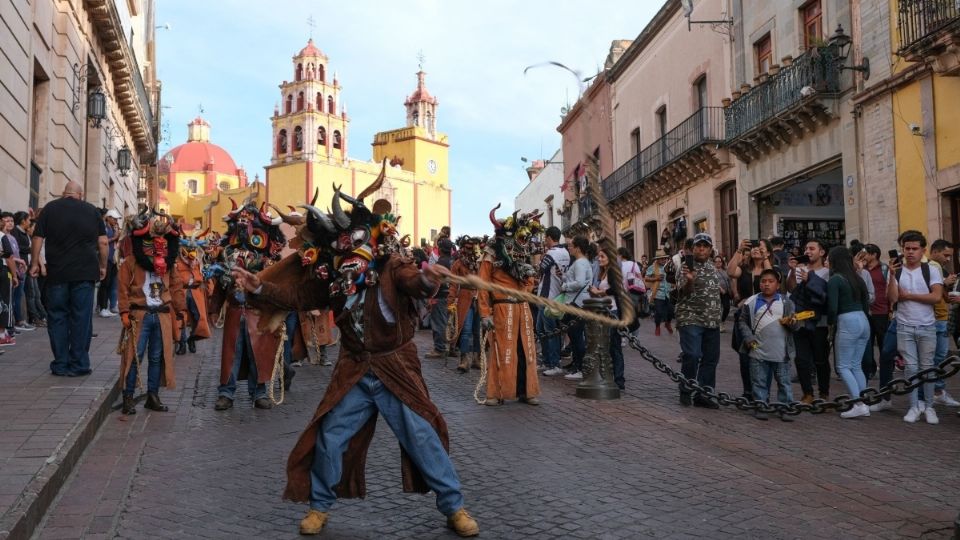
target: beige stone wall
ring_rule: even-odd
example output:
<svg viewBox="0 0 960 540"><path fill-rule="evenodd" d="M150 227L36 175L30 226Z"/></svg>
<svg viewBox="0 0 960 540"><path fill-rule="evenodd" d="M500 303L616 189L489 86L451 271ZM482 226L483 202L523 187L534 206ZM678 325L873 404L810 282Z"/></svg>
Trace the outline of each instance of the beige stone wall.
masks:
<svg viewBox="0 0 960 540"><path fill-rule="evenodd" d="M30 160L40 168L39 207L49 201L52 193L59 195L67 181L73 180L85 185L87 200L99 206L106 205L122 211L136 208L140 154L136 151L117 103L110 96L114 95L110 73L100 48L95 28L83 1L37 0L31 3L12 0L0 0L0 23L11 31L0 32L0 178L0 203L3 209L27 209L30 195ZM99 129L89 127L86 120L87 92L100 84L107 95L107 118ZM126 143L134 150L131 171L125 178L116 169L117 150ZM132 16L125 1L114 0L116 9L130 24L145 28L145 15ZM78 82L72 66L89 64L88 78ZM147 9L152 13L153 0L137 3ZM78 89L79 106L74 110L74 87ZM144 41L152 34L152 29L141 36Z"/></svg>

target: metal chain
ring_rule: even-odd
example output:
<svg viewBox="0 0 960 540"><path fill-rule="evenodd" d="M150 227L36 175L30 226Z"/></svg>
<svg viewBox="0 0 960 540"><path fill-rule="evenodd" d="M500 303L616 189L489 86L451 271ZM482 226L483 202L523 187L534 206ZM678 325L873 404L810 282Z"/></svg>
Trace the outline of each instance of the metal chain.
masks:
<svg viewBox="0 0 960 540"><path fill-rule="evenodd" d="M567 325L560 322L557 323L557 327L553 330L536 334L535 335L535 340L540 341L562 335L575 326L583 324L584 320L578 317L574 317Z"/></svg>
<svg viewBox="0 0 960 540"><path fill-rule="evenodd" d="M642 358L652 364L654 368L670 377L673 381L681 385L683 389L724 406L734 406L741 410L790 415L797 415L804 412L815 414L837 411L845 412L860 402L869 405L877 404L885 397L908 394L923 384L951 377L960 372L960 356L954 355L947 358L938 366L925 369L906 379L898 378L878 389L868 388L862 391L858 397L852 398L846 395L839 396L831 401L817 399L809 404L799 402L785 403L770 403L749 399L741 396L733 397L724 392L715 392L711 387L703 387L695 380L687 378L671 368L640 344L639 339L625 329L620 329L620 335L628 339L631 347L639 352Z"/></svg>

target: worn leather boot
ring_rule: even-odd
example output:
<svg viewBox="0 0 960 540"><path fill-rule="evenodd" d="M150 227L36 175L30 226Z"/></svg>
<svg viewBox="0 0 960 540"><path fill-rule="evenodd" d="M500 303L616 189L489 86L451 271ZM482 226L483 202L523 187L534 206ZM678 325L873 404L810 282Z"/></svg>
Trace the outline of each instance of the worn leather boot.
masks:
<svg viewBox="0 0 960 540"><path fill-rule="evenodd" d="M187 346L190 353L196 353L196 344L195 339L191 337L187 341Z"/></svg>
<svg viewBox="0 0 960 540"><path fill-rule="evenodd" d="M186 352L186 343L183 341L177 341L175 344L175 352L174 350L175 355L184 355Z"/></svg>
<svg viewBox="0 0 960 540"><path fill-rule="evenodd" d="M455 532L459 537L470 537L479 535L480 530L477 522L470 515L464 507L447 517L447 526Z"/></svg>
<svg viewBox="0 0 960 540"><path fill-rule="evenodd" d="M133 396L123 396L122 408L121 410L122 414L127 415L132 415L136 414L135 404Z"/></svg>
<svg viewBox="0 0 960 540"><path fill-rule="evenodd" d="M467 372L469 368L468 369L469 363L469 353L461 353L460 357L460 361L457 368L457 371L462 374Z"/></svg>
<svg viewBox="0 0 960 540"><path fill-rule="evenodd" d="M148 409L160 412L166 412L169 410L168 407L161 402L157 393L148 392L146 401L144 407Z"/></svg>
<svg viewBox="0 0 960 540"><path fill-rule="evenodd" d="M471 369L481 369L480 357L479 352L472 352L468 354L470 354L471 358Z"/></svg>
<svg viewBox="0 0 960 540"><path fill-rule="evenodd" d="M254 401L254 407L258 409L271 409L273 405L271 401L267 398L259 398Z"/></svg>
<svg viewBox="0 0 960 540"><path fill-rule="evenodd" d="M233 407L233 400L224 396L219 396L215 404L214 409L218 411L221 411L229 409Z"/></svg>
<svg viewBox="0 0 960 540"><path fill-rule="evenodd" d="M312 509L310 509L300 523L300 535L316 535L320 533L328 519L328 513Z"/></svg>

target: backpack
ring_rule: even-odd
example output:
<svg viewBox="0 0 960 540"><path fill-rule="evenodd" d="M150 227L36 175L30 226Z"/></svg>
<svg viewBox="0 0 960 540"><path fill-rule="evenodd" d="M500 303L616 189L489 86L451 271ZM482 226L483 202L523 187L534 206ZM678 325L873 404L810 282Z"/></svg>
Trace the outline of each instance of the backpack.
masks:
<svg viewBox="0 0 960 540"><path fill-rule="evenodd" d="M929 263L925 262L921 262L921 270L923 278L927 286L929 293L931 290L931 276L930 267ZM896 275L897 283L902 275L903 267L897 270Z"/></svg>

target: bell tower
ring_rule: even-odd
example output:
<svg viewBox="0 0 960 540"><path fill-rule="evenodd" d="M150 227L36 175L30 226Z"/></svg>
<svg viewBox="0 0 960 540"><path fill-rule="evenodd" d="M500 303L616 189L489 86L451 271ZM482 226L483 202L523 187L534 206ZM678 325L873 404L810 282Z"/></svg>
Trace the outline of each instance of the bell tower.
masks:
<svg viewBox="0 0 960 540"><path fill-rule="evenodd" d="M335 74L330 78L328 57L317 48L311 38L303 49L292 58L293 80L280 83L280 100L274 111L272 122L273 131L271 164L275 165L298 161L344 163L347 159L348 118L345 105L341 99L341 88Z"/></svg>
<svg viewBox="0 0 960 540"><path fill-rule="evenodd" d="M417 74L418 81L416 90L405 100L404 105L406 109L406 123L407 127L420 127L425 131L431 140L436 140L436 111L438 104L437 98L431 95L427 89L425 83L425 73L421 68Z"/></svg>

